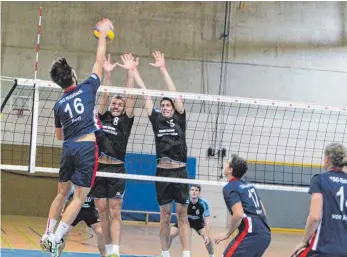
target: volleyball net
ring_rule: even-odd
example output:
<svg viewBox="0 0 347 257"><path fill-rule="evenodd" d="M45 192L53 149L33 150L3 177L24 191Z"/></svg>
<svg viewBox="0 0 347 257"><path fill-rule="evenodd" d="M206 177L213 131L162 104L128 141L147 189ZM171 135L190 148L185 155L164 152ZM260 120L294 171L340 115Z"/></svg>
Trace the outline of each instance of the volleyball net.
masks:
<svg viewBox="0 0 347 257"><path fill-rule="evenodd" d="M116 94L125 95L133 95L135 100L134 123L128 143L126 160L127 174L116 174L112 176L147 181L171 181L181 183L199 183L203 185L224 185L223 166L230 156L235 153L248 160L249 168L245 178L254 183L258 188L273 190L289 190L306 191L312 175L322 172L322 159L324 148L327 144L336 141L347 145L347 109L343 107L324 106L302 103L212 95L126 88L109 86L100 86L97 96L97 109L102 94L108 91L110 97ZM15 87L2 109L1 136L2 151L1 170L9 170L50 173L58 173L62 146L62 142L55 138L53 107L56 101L62 94L61 88L50 81L34 80L21 78L13 79L2 77L2 82L7 84L2 95L3 101L15 82ZM183 98L187 117L186 140L188 151L188 162L189 180L183 180L155 177L156 154L153 130L144 106L144 98L147 94L152 96L155 107L160 108L159 104L162 97ZM98 171L97 176L111 176Z"/></svg>

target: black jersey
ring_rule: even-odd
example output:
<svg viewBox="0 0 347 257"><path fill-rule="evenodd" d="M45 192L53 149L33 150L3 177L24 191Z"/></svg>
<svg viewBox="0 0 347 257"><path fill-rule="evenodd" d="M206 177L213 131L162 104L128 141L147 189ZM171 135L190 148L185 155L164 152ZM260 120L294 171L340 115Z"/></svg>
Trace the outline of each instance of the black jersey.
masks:
<svg viewBox="0 0 347 257"><path fill-rule="evenodd" d="M203 222L205 217L209 217L210 215L209 207L207 202L204 199L200 198L199 198L197 202L194 205L190 200L188 207L187 214L188 212L188 219L189 223L193 223L198 222L200 223Z"/></svg>
<svg viewBox="0 0 347 257"><path fill-rule="evenodd" d="M126 113L116 117L112 116L111 111L107 111L103 114L99 114L99 118L102 124L103 128L103 132L98 134L98 144L101 157L103 155L111 157L124 162L125 160L126 150L128 141L134 121L134 117L129 118Z"/></svg>
<svg viewBox="0 0 347 257"><path fill-rule="evenodd" d="M185 110L182 114L176 111L171 118L166 118L157 110L153 109L152 114L149 116L155 136L156 152L156 159L168 158L174 161L186 163L187 161L186 129L186 114Z"/></svg>

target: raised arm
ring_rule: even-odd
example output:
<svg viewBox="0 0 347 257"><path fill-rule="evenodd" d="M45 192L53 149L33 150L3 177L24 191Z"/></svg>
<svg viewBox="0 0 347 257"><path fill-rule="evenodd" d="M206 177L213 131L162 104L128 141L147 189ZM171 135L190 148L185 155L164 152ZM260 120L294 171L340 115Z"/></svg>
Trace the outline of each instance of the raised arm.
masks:
<svg viewBox="0 0 347 257"><path fill-rule="evenodd" d="M109 86L113 85L112 84L111 74L113 70L116 66L117 65L116 63L112 64L111 61L111 57L109 53L108 56L107 61L106 58L103 64L103 68L105 72L104 83L104 85ZM107 104L109 96L109 92L103 92L99 103L99 107L98 111L100 115L101 115L105 113L107 109Z"/></svg>
<svg viewBox="0 0 347 257"><path fill-rule="evenodd" d="M121 55L121 57L123 64L121 64L117 63L117 65L121 67L127 71L126 83L126 87L129 88L134 88L134 74L133 70L134 62L134 56L133 58L132 54L123 54L125 55ZM133 117L134 113L134 107L135 103L134 96L129 94L127 97L126 106L126 113L129 118Z"/></svg>
<svg viewBox="0 0 347 257"><path fill-rule="evenodd" d="M164 54L158 51L156 51L152 54L155 60L155 63L150 63L151 66L159 68L164 80L167 87L170 91L177 91L173 82L167 70L165 65L165 61ZM182 114L184 111L184 107L183 100L180 98L176 98L175 105L176 110L180 113Z"/></svg>
<svg viewBox="0 0 347 257"><path fill-rule="evenodd" d="M136 59L134 62L133 68L135 83L142 89L147 89L138 71L138 64L139 58L136 58ZM154 106L151 96L144 96L145 102L145 106L148 116L151 116Z"/></svg>
<svg viewBox="0 0 347 257"><path fill-rule="evenodd" d="M96 74L99 78L101 81L102 75L103 65L105 56L106 48L106 37L109 29L112 28L113 30L113 26L111 22L107 19L103 19L103 20L99 22L98 27L100 32L100 36L98 41L98 45L96 55L96 61L94 65L93 70L92 72Z"/></svg>

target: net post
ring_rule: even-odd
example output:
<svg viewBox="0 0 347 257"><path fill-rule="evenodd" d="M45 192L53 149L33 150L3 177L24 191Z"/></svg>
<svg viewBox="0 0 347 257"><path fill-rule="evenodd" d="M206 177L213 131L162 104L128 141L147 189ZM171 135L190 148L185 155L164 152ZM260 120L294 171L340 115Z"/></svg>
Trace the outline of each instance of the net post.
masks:
<svg viewBox="0 0 347 257"><path fill-rule="evenodd" d="M13 92L16 89L18 82L16 78L14 81L14 84L9 92L6 96L4 100L1 105L1 113L2 113L5 106L7 102L11 96Z"/></svg>
<svg viewBox="0 0 347 257"><path fill-rule="evenodd" d="M39 83L36 79L36 81L33 88L33 99L32 112L31 133L30 141L29 162L29 173L35 173L36 164L36 160L37 132L38 123L39 101Z"/></svg>

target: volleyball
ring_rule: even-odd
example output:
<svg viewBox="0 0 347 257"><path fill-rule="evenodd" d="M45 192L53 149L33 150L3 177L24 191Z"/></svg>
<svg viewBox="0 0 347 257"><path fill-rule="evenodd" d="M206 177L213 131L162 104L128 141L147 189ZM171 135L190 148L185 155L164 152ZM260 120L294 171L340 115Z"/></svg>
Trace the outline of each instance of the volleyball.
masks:
<svg viewBox="0 0 347 257"><path fill-rule="evenodd" d="M113 26L111 21L109 21L110 23L110 27L108 32L107 35L106 39L109 41L112 41L114 39L115 35ZM100 35L99 26L98 28L99 23L98 23L94 26L93 31L93 33L96 39L99 39Z"/></svg>

